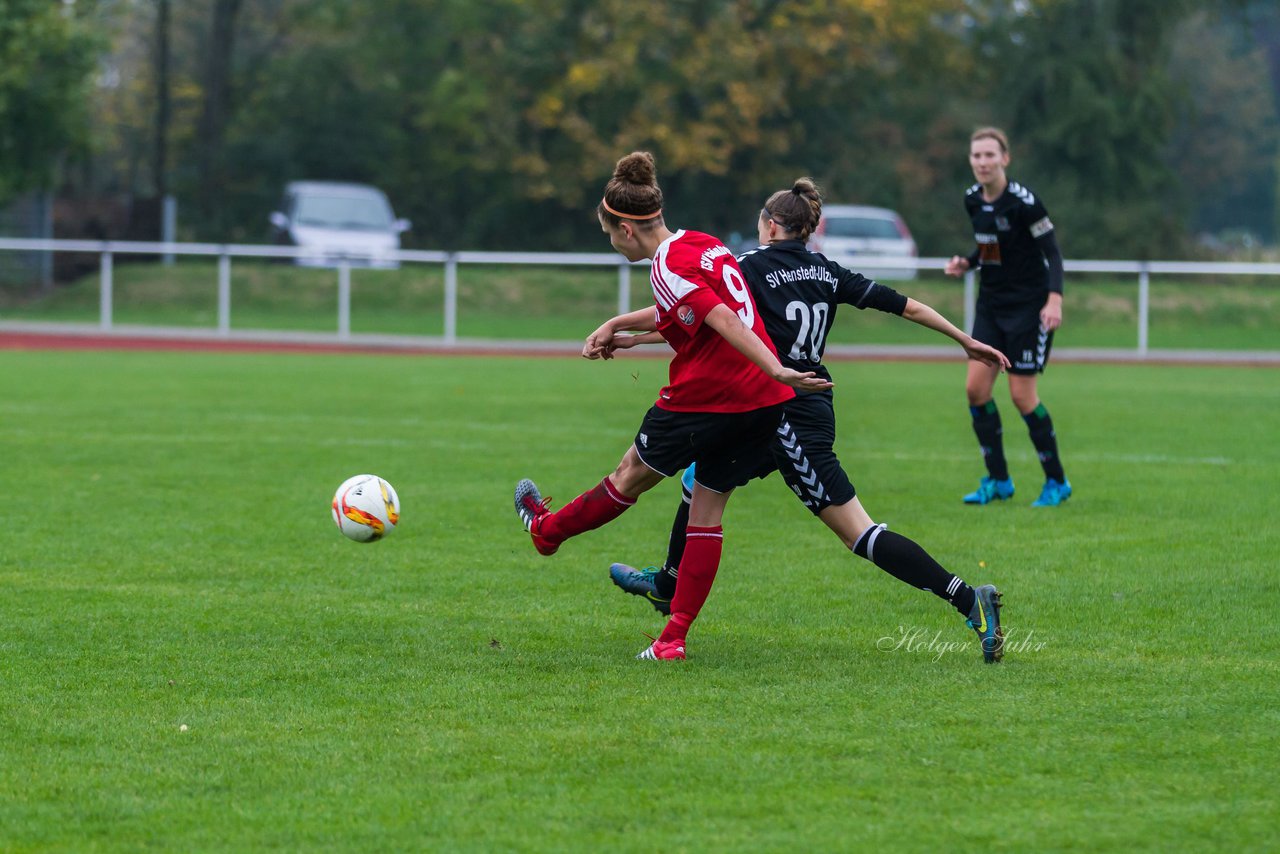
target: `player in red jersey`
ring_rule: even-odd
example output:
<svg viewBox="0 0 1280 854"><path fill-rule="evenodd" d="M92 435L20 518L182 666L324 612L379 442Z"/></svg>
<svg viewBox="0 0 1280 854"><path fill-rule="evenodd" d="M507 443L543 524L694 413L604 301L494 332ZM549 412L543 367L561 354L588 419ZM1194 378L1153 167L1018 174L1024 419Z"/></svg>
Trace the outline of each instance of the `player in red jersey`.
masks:
<svg viewBox="0 0 1280 854"><path fill-rule="evenodd" d="M696 461L698 476L690 509L686 546L668 621L660 637L638 655L642 659L685 659L685 639L712 586L722 552L722 515L732 490L749 481L768 451L779 424L784 403L794 397L793 387L813 391L832 387L828 380L781 365L735 259L722 243L709 235L683 230L672 232L665 224L653 157L648 152L635 152L619 160L596 214L613 247L630 261L652 258L651 282L656 305L611 318L586 338L582 355L589 357L611 348L614 337L622 332L659 332L675 352L666 384L613 473L553 514L532 480L520 480L515 489L515 509L540 554L552 555L567 539L610 522L634 504L639 495Z"/></svg>

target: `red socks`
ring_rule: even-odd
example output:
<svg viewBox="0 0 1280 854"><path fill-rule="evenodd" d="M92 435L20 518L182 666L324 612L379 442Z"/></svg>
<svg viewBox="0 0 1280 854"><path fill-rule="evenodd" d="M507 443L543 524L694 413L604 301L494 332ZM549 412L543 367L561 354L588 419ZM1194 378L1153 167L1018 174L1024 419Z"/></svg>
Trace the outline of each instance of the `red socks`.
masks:
<svg viewBox="0 0 1280 854"><path fill-rule="evenodd" d="M709 527L688 526L684 555L680 563L675 594L671 604L671 616L659 639L665 642L684 639L691 624L696 618L707 598L714 581L722 554L723 530L721 526Z"/></svg>
<svg viewBox="0 0 1280 854"><path fill-rule="evenodd" d="M624 497L606 477L595 487L579 496L561 509L549 515L542 517L538 524L537 535L545 540L558 544L574 536L600 527L616 518L635 503L635 499Z"/></svg>

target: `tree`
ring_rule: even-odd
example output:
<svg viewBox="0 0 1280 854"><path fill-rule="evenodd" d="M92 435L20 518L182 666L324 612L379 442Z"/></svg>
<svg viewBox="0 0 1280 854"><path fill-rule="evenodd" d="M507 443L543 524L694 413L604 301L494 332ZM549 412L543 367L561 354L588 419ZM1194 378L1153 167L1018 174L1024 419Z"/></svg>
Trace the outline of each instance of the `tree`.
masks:
<svg viewBox="0 0 1280 854"><path fill-rule="evenodd" d="M591 2L557 19L546 0L521 27L514 55L523 59L518 78L528 81L516 164L531 195L571 207L587 203L615 158L630 148L651 148L658 157L667 193L685 217L705 228L750 230L761 197L801 174L813 174L830 191L863 201L900 202L905 182L877 182L881 175L903 176L894 134L878 126L876 113L898 74L913 75L909 49L937 35L936 17L963 7L954 2L871 2L856 0L818 3L795 0L715 2ZM558 44L555 54L530 49L539 44ZM941 50L934 68L951 54Z"/></svg>
<svg viewBox="0 0 1280 854"><path fill-rule="evenodd" d="M1258 48L1263 51L1271 82L1271 92L1276 114L1280 116L1280 7L1268 0L1253 0L1244 4L1246 18L1250 23Z"/></svg>
<svg viewBox="0 0 1280 854"><path fill-rule="evenodd" d="M169 134L171 119L170 52L170 0L157 0L156 40L155 45L156 109L153 176L157 197L162 198L168 194L168 162Z"/></svg>
<svg viewBox="0 0 1280 854"><path fill-rule="evenodd" d="M1214 232L1235 228L1270 238L1275 232L1276 186L1280 131L1274 87L1269 77L1265 46L1259 46L1250 35L1248 22L1238 15L1214 16L1202 12L1190 16L1174 34L1170 73L1183 89L1169 155L1194 230Z"/></svg>
<svg viewBox="0 0 1280 854"><path fill-rule="evenodd" d="M370 0L361 4L327 3L311 7L304 35L253 91L228 139L243 163L268 163L284 177L346 177L381 182L413 219L432 223L434 245L564 247L599 242L590 208L615 159L630 149L654 150L671 204L683 221L722 231L748 228L761 195L805 172L855 190L871 186L886 204L910 184L911 165L889 123L868 115L887 101L881 94L899 72L927 81L929 55L947 56L935 17L963 8L959 0L906 0L891 5L871 0L714 0L661 0L640 4L618 0L441 0L428 6L396 0ZM914 101L921 114L947 99L947 87L935 86L938 95ZM878 127L879 137L868 145L867 127ZM884 173L908 179L878 183Z"/></svg>
<svg viewBox="0 0 1280 854"><path fill-rule="evenodd" d="M1270 0L1253 0L1247 3L1247 19L1251 22L1256 44L1264 55L1271 82L1271 92L1275 115L1280 118L1280 7ZM1280 242L1280 182L1273 180L1271 186L1273 196L1272 209L1272 227L1269 237ZM1273 178L1280 178L1280 154L1273 164Z"/></svg>
<svg viewBox="0 0 1280 854"><path fill-rule="evenodd" d="M68 150L85 144L85 114L86 90L95 59L94 42L73 16L47 0L0 0L0 201L25 190L50 186L57 165Z"/></svg>
<svg viewBox="0 0 1280 854"><path fill-rule="evenodd" d="M203 105L197 132L196 155L199 184L198 200L200 208L206 219L217 221L224 167L223 140L232 105L232 66L237 20L243 0L213 0L203 79Z"/></svg>
<svg viewBox="0 0 1280 854"><path fill-rule="evenodd" d="M1186 13L1190 0L1061 0L1023 5L1024 13L998 19L983 47L996 69L992 89L1000 96L992 111L1009 123L1015 155L1014 178L1022 175L1049 200L1067 252L1074 256L1113 257L1117 255L1155 257L1176 252L1184 232L1176 180L1166 156L1175 119L1176 89L1167 71L1171 31Z"/></svg>
<svg viewBox="0 0 1280 854"><path fill-rule="evenodd" d="M160 62L165 0L97 0L110 13L113 48L103 65L119 70L120 85L95 99L99 145L92 182L103 189L154 195L167 173L184 209L183 234L215 240L259 240L283 183L298 178L358 180L383 186L401 213L416 221L411 243L448 248L583 248L600 244L591 209L616 157L638 147L655 152L674 221L724 234L748 231L762 196L803 174L815 176L832 202L884 204L904 212L925 254L949 254L965 234L957 198L971 180L963 152L975 125L997 123L1011 130L1016 158L1012 172L1045 193L1070 254L1167 255L1181 241L1190 202L1178 189L1180 130L1196 119L1185 70L1170 50L1180 21L1204 4L1188 0L617 0L214 0L172 4L171 64ZM1247 12L1263 37L1276 14L1266 0L1211 0ZM1208 56L1204 77L1243 97ZM167 66L172 109L165 119L162 72ZM1236 116L1234 126L1264 135L1267 129Z"/></svg>

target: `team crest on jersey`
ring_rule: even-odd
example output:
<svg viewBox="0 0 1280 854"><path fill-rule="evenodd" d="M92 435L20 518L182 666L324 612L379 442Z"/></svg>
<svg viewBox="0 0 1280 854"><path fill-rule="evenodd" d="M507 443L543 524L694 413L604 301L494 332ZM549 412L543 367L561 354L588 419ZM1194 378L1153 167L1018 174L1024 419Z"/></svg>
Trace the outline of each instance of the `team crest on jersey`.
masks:
<svg viewBox="0 0 1280 854"><path fill-rule="evenodd" d="M995 218L995 223L998 231L1010 231L1011 227L1008 218L998 215Z"/></svg>
<svg viewBox="0 0 1280 854"><path fill-rule="evenodd" d="M680 322L690 327L694 322L695 318L695 312L691 307L686 305L681 307L677 312L677 316Z"/></svg>

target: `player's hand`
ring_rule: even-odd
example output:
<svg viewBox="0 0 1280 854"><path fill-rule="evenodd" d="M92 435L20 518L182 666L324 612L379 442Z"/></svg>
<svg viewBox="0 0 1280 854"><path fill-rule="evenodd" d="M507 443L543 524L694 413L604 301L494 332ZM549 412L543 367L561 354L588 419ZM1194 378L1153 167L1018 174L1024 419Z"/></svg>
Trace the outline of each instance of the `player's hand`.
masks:
<svg viewBox="0 0 1280 854"><path fill-rule="evenodd" d="M599 357L607 360L614 358L617 351L622 350L630 349L637 346L639 336L632 334L615 335L609 344L601 349L599 353Z"/></svg>
<svg viewBox="0 0 1280 854"><path fill-rule="evenodd" d="M1011 367L1010 361L1003 353L988 345L970 337L963 345L968 357L989 367L996 367L1003 371Z"/></svg>
<svg viewBox="0 0 1280 854"><path fill-rule="evenodd" d="M617 350L630 349L636 347L640 342L641 335L631 334L622 334L614 337L612 344L612 350Z"/></svg>
<svg viewBox="0 0 1280 854"><path fill-rule="evenodd" d="M591 360L603 359L607 360L612 358L613 349L613 345L593 345L589 342L583 346L581 355L585 358Z"/></svg>
<svg viewBox="0 0 1280 854"><path fill-rule="evenodd" d="M1040 326L1047 331L1052 332L1062 325L1062 295L1052 291L1046 303L1040 312Z"/></svg>
<svg viewBox="0 0 1280 854"><path fill-rule="evenodd" d="M615 334L611 324L606 323L589 335L584 344L582 351L582 356L590 360L603 359L611 359L615 346L614 342Z"/></svg>
<svg viewBox="0 0 1280 854"><path fill-rule="evenodd" d="M774 377L778 381L795 388L807 391L818 391L833 388L833 383L817 376L815 372L801 372L784 367L780 373Z"/></svg>
<svg viewBox="0 0 1280 854"><path fill-rule="evenodd" d="M971 268L967 257L957 256L952 257L944 269L945 274L949 276L956 277L962 276Z"/></svg>

